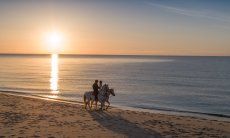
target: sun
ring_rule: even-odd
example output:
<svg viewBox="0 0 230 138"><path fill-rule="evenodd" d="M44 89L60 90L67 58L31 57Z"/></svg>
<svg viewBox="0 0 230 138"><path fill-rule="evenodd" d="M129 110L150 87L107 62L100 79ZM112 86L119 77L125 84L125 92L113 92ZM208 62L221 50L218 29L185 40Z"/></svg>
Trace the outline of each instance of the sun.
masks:
<svg viewBox="0 0 230 138"><path fill-rule="evenodd" d="M62 38L61 38L60 34L57 33L57 32L53 32L49 34L47 38L47 39L49 43L49 44L53 45L57 45L60 44Z"/></svg>
<svg viewBox="0 0 230 138"><path fill-rule="evenodd" d="M45 35L45 37L46 45L51 53L56 53L61 50L61 46L63 45L63 37L62 33L61 33L57 31L50 31L52 32L47 32Z"/></svg>

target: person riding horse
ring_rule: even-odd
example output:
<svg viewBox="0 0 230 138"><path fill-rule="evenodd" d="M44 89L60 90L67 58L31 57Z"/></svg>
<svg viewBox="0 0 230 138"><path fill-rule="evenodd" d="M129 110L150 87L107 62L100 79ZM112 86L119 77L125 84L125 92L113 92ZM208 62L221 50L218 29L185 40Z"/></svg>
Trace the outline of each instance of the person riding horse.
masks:
<svg viewBox="0 0 230 138"><path fill-rule="evenodd" d="M108 84L104 84L102 87L102 88L98 93L98 97L97 95L98 100L96 103L96 108L97 110L97 102L99 102L101 103L101 108L99 109L106 109L104 110L108 109L108 108L110 104L109 100L110 94L114 96L115 96L114 90L109 88ZM84 103L84 108L87 109L87 105L91 111L92 107L92 106L95 100L95 95L93 93L95 92L91 91L87 91L89 92L85 92L83 97ZM106 101L109 105L106 107L105 108L105 103Z"/></svg>
<svg viewBox="0 0 230 138"><path fill-rule="evenodd" d="M100 87L98 85L98 80L95 80L95 81L92 87L93 87L93 95L95 96L95 100L97 104L98 98L98 94Z"/></svg>
<svg viewBox="0 0 230 138"><path fill-rule="evenodd" d="M103 89L102 88L102 81L100 79L99 84L99 90Z"/></svg>

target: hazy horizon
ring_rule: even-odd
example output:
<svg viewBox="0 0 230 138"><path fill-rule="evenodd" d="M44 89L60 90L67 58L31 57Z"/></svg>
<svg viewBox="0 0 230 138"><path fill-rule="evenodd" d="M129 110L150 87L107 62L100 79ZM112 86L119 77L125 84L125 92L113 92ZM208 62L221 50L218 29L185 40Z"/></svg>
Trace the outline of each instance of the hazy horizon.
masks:
<svg viewBox="0 0 230 138"><path fill-rule="evenodd" d="M58 53L58 55L69 56L148 56L159 57L157 56L162 57L230 57L230 56L226 55L218 56L220 55L164 55L148 54L78 54L80 53L72 54L68 54ZM56 54L57 53L0 53L0 55L41 55L48 56Z"/></svg>
<svg viewBox="0 0 230 138"><path fill-rule="evenodd" d="M0 15L1 19L0 26L0 54L47 54L51 53L68 54L101 55L151 55L174 56L230 56L230 8L229 10L230 1L220 0L193 0L189 1L177 0L123 0L111 1L101 0L93 1L89 0L85 1L75 1L69 0L63 1L59 0L39 1L28 1L24 0L18 1L15 0L11 1L0 1Z"/></svg>

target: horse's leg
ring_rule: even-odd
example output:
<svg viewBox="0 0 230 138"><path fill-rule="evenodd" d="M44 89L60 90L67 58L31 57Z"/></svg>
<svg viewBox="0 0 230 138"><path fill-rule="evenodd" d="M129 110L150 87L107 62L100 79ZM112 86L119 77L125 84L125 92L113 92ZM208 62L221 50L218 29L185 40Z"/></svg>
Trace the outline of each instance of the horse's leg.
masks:
<svg viewBox="0 0 230 138"><path fill-rule="evenodd" d="M109 108L110 104L111 103L107 100L105 101L109 104L108 105L106 109L107 110Z"/></svg>
<svg viewBox="0 0 230 138"><path fill-rule="evenodd" d="M90 109L89 105L90 101L88 99L86 107L88 106L89 110Z"/></svg>
<svg viewBox="0 0 230 138"><path fill-rule="evenodd" d="M98 100L95 100L96 109L97 111L97 108Z"/></svg>
<svg viewBox="0 0 230 138"><path fill-rule="evenodd" d="M101 104L101 108L100 108L102 111L102 102Z"/></svg>
<svg viewBox="0 0 230 138"><path fill-rule="evenodd" d="M87 109L87 103L88 102L84 101L84 108Z"/></svg>
<svg viewBox="0 0 230 138"><path fill-rule="evenodd" d="M86 100L86 96L84 95L83 99L84 103L84 108L86 109L87 104Z"/></svg>
<svg viewBox="0 0 230 138"><path fill-rule="evenodd" d="M86 102L84 102L84 109L86 109Z"/></svg>
<svg viewBox="0 0 230 138"><path fill-rule="evenodd" d="M97 108L97 104L99 100L97 97L97 101L95 98L96 104L96 110Z"/></svg>
<svg viewBox="0 0 230 138"><path fill-rule="evenodd" d="M103 104L103 110L105 110L105 101Z"/></svg>
<svg viewBox="0 0 230 138"><path fill-rule="evenodd" d="M90 111L92 108L92 104L93 106L94 101L92 98L90 101Z"/></svg>
<svg viewBox="0 0 230 138"><path fill-rule="evenodd" d="M89 107L91 111L92 108L92 100L89 101Z"/></svg>
<svg viewBox="0 0 230 138"><path fill-rule="evenodd" d="M102 111L105 104L105 102L101 102L101 109Z"/></svg>
<svg viewBox="0 0 230 138"><path fill-rule="evenodd" d="M89 101L87 101L86 106L86 110L88 105L89 108Z"/></svg>
<svg viewBox="0 0 230 138"><path fill-rule="evenodd" d="M87 109L87 105L89 108L89 101L90 100L86 99L85 104L85 109Z"/></svg>
<svg viewBox="0 0 230 138"><path fill-rule="evenodd" d="M92 107L90 103L90 100L88 106L91 111Z"/></svg>

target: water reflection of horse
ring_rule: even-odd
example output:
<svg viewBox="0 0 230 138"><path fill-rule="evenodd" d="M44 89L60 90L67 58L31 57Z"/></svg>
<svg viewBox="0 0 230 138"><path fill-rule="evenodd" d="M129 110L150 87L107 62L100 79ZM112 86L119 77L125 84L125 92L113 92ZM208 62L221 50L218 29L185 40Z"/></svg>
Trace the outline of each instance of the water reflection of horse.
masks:
<svg viewBox="0 0 230 138"><path fill-rule="evenodd" d="M101 104L101 109L107 109L108 109L108 108L110 104L109 100L110 94L114 96L115 96L114 89L109 89L109 86L106 84L104 84L98 94L98 100ZM90 92L85 92L84 95L83 100L84 98L84 106L86 110L88 105L89 109L92 109L92 106L95 101L95 96L93 95L93 91L88 91ZM105 108L105 102L109 103L107 104L109 105ZM97 108L97 103L96 105L96 110Z"/></svg>

